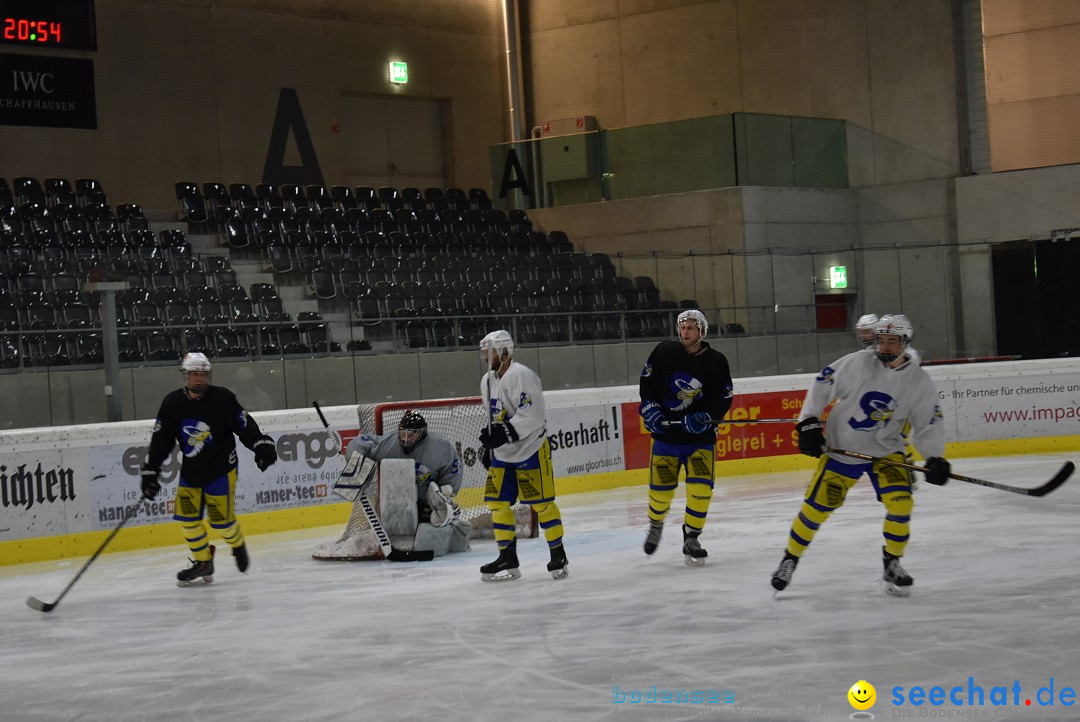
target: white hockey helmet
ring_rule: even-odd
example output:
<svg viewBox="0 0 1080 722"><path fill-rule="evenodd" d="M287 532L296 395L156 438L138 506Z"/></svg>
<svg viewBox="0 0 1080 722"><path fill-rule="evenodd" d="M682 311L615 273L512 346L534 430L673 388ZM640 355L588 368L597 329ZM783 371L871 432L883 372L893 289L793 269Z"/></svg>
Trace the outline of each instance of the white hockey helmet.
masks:
<svg viewBox="0 0 1080 722"><path fill-rule="evenodd" d="M855 329L858 342L862 348L868 348L874 345L875 341L875 328L880 318L876 314L870 313L859 317L855 324Z"/></svg>
<svg viewBox="0 0 1080 722"><path fill-rule="evenodd" d="M875 337L877 341L877 358L887 365L897 358L899 354L885 354L880 351L880 337L884 335L892 335L900 337L901 354L905 351L913 335L912 324L904 314L887 315L880 318L874 328Z"/></svg>
<svg viewBox="0 0 1080 722"><path fill-rule="evenodd" d="M180 369L184 374L193 371L208 373L211 371L211 364L207 356L204 353L196 352L185 354L182 360Z"/></svg>
<svg viewBox="0 0 1080 722"><path fill-rule="evenodd" d="M504 352L508 355L512 355L514 346L514 342L510 333L505 330L496 330L486 335L480 342L479 347L485 358L491 349L495 349L501 357Z"/></svg>
<svg viewBox="0 0 1080 722"><path fill-rule="evenodd" d="M886 314L879 319L874 327L875 335L896 335L901 337L905 346L911 341L913 334L913 329L910 321L904 314Z"/></svg>
<svg viewBox="0 0 1080 722"><path fill-rule="evenodd" d="M180 369L185 381L185 390L190 398L199 399L206 393L209 383L208 379L211 369L210 361L205 354L198 352L185 354L182 360ZM189 375L194 372L206 374L207 378L202 380L199 385L193 386Z"/></svg>
<svg viewBox="0 0 1080 722"><path fill-rule="evenodd" d="M707 335L709 325L705 316L700 310L694 309L690 309L681 312L677 317L676 330L678 334L678 329L682 326L684 322L692 322L697 325L703 337Z"/></svg>

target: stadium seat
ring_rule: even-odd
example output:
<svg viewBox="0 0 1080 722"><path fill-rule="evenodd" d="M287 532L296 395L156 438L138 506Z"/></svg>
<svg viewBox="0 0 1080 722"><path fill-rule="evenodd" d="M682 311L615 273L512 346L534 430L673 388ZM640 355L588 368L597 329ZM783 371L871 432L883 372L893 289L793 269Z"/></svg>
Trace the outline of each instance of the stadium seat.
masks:
<svg viewBox="0 0 1080 722"><path fill-rule="evenodd" d="M258 216L260 212L259 201L251 185L243 183L234 183L229 186L229 195L234 209L236 209L239 219L245 223L249 223L255 220Z"/></svg>
<svg viewBox="0 0 1080 722"><path fill-rule="evenodd" d="M180 204L180 218L191 224L202 224L208 221L208 217L205 202L196 184L191 182L177 182L175 185L176 197Z"/></svg>

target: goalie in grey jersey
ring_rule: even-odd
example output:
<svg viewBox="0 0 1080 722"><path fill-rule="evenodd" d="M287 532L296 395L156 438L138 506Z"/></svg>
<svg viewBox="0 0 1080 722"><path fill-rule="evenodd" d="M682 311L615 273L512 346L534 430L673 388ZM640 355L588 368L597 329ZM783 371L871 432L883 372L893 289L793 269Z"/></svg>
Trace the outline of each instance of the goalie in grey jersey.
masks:
<svg viewBox="0 0 1080 722"><path fill-rule="evenodd" d="M421 414L410 410L404 414L395 433L380 435L359 435L351 441L345 456L350 459L354 452L376 461L387 459L412 459L415 463L418 520L438 528L444 527L460 516L460 511L453 499L461 487L462 481L461 460L454 445L444 437L427 431L427 422Z"/></svg>

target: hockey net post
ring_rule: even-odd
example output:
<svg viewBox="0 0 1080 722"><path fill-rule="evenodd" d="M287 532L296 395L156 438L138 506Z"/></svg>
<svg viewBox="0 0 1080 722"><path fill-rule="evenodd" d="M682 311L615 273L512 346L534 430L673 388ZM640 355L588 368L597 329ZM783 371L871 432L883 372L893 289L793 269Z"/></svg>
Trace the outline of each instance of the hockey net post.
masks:
<svg viewBox="0 0 1080 722"><path fill-rule="evenodd" d="M429 433L446 437L457 449L463 472L461 488L454 499L461 509L461 519L470 522L473 538L494 538L491 516L483 501L487 472L482 463L478 434L487 422L480 396L406 402L392 402L358 405L360 433L388 434L396 432L401 418L407 410L414 410L423 415L427 423ZM320 545L313 554L315 559L349 561L380 559L382 555L358 497L354 504L344 531L336 541ZM519 503L514 506L518 538L538 537L539 526L531 507ZM367 496L378 509L380 473L376 475L374 489Z"/></svg>

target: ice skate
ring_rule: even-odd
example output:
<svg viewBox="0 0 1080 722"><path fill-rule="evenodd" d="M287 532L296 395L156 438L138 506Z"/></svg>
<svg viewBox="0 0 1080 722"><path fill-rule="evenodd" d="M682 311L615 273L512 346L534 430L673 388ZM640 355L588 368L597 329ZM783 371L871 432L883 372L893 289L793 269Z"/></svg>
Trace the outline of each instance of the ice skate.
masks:
<svg viewBox="0 0 1080 722"><path fill-rule="evenodd" d="M215 549L214 545L210 545L210 550L211 558L206 561L201 561L191 560L192 566L177 573L177 585L181 587L189 586L197 580L201 579L204 583L209 584L213 582L214 565L213 560Z"/></svg>
<svg viewBox="0 0 1080 722"><path fill-rule="evenodd" d="M900 565L900 558L889 553L882 547L884 568L883 579L886 592L893 596L906 597L910 595L913 579Z"/></svg>
<svg viewBox="0 0 1080 722"><path fill-rule="evenodd" d="M649 527L644 545L644 553L651 556L656 550L660 541L663 529L663 521L650 520Z"/></svg>
<svg viewBox="0 0 1080 722"><path fill-rule="evenodd" d="M683 544L684 561L687 566L703 566L708 552L702 548L698 539L700 531L691 531L684 523L683 528L684 546Z"/></svg>
<svg viewBox="0 0 1080 722"><path fill-rule="evenodd" d="M547 569L555 580L566 578L569 574L568 569L568 561L563 544L551 549L551 560L547 565Z"/></svg>
<svg viewBox="0 0 1080 722"><path fill-rule="evenodd" d="M249 566L249 557L246 548L246 544L242 544L238 547L232 548L232 553L235 559L236 564L240 572L242 573L246 572Z"/></svg>
<svg viewBox="0 0 1080 722"><path fill-rule="evenodd" d="M480 568L482 581L508 581L520 578L519 564L516 552L516 541L500 550L499 557L494 561L484 565Z"/></svg>
<svg viewBox="0 0 1080 722"><path fill-rule="evenodd" d="M772 576L771 583L773 588L777 591L781 591L785 589L790 582L799 560L800 559L789 552L785 552L785 555L777 569Z"/></svg>

